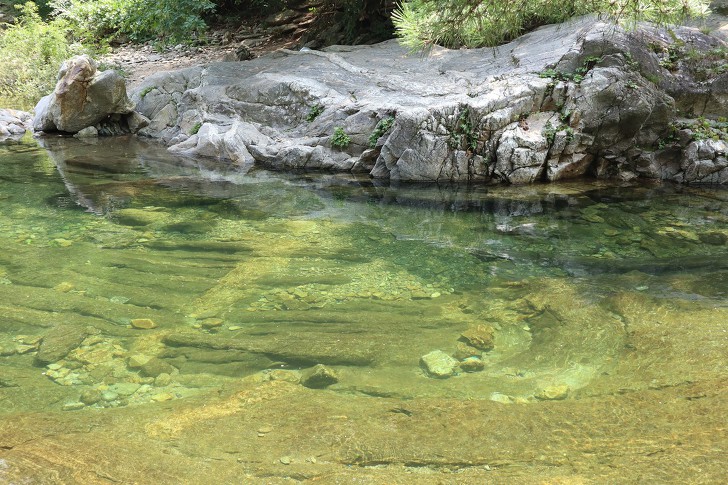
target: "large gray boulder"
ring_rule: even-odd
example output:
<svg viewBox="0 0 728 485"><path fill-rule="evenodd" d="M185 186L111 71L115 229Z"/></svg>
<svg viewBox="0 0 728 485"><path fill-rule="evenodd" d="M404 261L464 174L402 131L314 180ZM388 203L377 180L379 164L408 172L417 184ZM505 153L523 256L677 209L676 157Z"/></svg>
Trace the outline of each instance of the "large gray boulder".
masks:
<svg viewBox="0 0 728 485"><path fill-rule="evenodd" d="M150 76L132 95L137 110L152 121L141 133L164 141L177 154L223 158L243 167L256 163L274 169L319 169L366 172L375 177L423 181L503 181L513 183L559 180L587 175L627 179L638 177L669 179L684 182L728 180L722 148L716 145L709 163L687 144L677 145L671 125L682 116L687 127L697 116L723 117L728 101L728 72L702 79L688 63L670 66L666 63L680 49L709 53L726 44L694 29L680 28L669 33L647 26L633 33L589 17L563 24L544 27L498 48L465 50L434 49L428 57L409 53L395 41L369 46L334 46L321 51L281 51L252 61L219 63ZM720 125L707 138L720 138ZM378 123L395 118L389 129ZM705 133L688 141L699 142Z"/></svg>
<svg viewBox="0 0 728 485"><path fill-rule="evenodd" d="M96 62L86 55L74 57L66 61L60 69L56 86L53 93L41 99L35 109L33 126L36 131L52 132L57 131L76 133L85 128L96 125L113 115L126 115L134 112L134 105L127 96L125 82L119 73L113 70L98 72Z"/></svg>

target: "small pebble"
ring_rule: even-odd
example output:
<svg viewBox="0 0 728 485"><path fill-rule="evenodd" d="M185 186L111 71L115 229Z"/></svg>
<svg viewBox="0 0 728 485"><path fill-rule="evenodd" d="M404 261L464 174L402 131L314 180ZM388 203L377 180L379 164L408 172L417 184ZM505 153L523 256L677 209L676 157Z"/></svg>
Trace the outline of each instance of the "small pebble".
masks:
<svg viewBox="0 0 728 485"><path fill-rule="evenodd" d="M162 402L172 400L174 399L174 395L170 393L160 393L153 396L152 396L151 400L158 402Z"/></svg>
<svg viewBox="0 0 728 485"><path fill-rule="evenodd" d="M65 411L71 411L83 409L86 405L82 402L72 402L68 403L65 403L62 408Z"/></svg>
<svg viewBox="0 0 728 485"><path fill-rule="evenodd" d="M164 387L170 384L171 380L171 378L170 374L166 373L160 373L154 380L154 384L158 387Z"/></svg>
<svg viewBox="0 0 728 485"><path fill-rule="evenodd" d="M570 389L568 385L554 385L545 387L535 394L535 397L540 400L563 400L568 396Z"/></svg>
<svg viewBox="0 0 728 485"><path fill-rule="evenodd" d="M209 318L204 320L201 324L203 328L215 328L219 327L223 325L223 320L219 318Z"/></svg>
<svg viewBox="0 0 728 485"><path fill-rule="evenodd" d="M35 351L37 349L36 346L32 345L18 344L20 345L16 345L15 350L16 353L21 355Z"/></svg>
<svg viewBox="0 0 728 485"><path fill-rule="evenodd" d="M58 284L52 289L64 293L67 293L74 289L75 287L72 283L68 282L62 282Z"/></svg>
<svg viewBox="0 0 728 485"><path fill-rule="evenodd" d="M504 404L508 404L512 403L512 402L511 398L507 395L498 392L494 392L490 394L489 399L492 401L498 402Z"/></svg>
<svg viewBox="0 0 728 485"><path fill-rule="evenodd" d="M79 400L83 403L87 405L95 404L102 399L102 394L99 390L95 389L87 389L82 392Z"/></svg>
<svg viewBox="0 0 728 485"><path fill-rule="evenodd" d="M131 327L138 329L152 329L157 327L156 323L150 319L142 318L144 319L131 319Z"/></svg>
<svg viewBox="0 0 728 485"><path fill-rule="evenodd" d="M287 465L291 464L292 461L290 457L288 456L284 456L280 458L280 462L285 465Z"/></svg>
<svg viewBox="0 0 728 485"><path fill-rule="evenodd" d="M461 362L460 365L461 370L468 372L476 372L484 370L484 362L480 358L476 357L468 357Z"/></svg>

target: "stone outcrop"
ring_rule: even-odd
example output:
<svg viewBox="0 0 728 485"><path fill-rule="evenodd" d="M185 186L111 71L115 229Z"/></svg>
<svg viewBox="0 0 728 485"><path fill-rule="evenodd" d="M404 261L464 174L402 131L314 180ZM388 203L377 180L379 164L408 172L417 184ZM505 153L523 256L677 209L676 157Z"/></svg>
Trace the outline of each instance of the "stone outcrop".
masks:
<svg viewBox="0 0 728 485"><path fill-rule="evenodd" d="M33 120L34 131L77 133L86 128L93 127L102 134L118 134L124 131L130 132L129 126L138 129L140 124L138 116L134 114L134 106L128 98L124 78L114 70L98 71L96 63L87 56L77 56L65 62L59 71L58 80L53 93L41 99L35 109L35 116ZM133 118L131 124L125 120L129 117Z"/></svg>
<svg viewBox="0 0 728 485"><path fill-rule="evenodd" d="M485 181L519 183L559 180L587 175L627 179L642 177L689 182L728 183L725 155L726 124L718 118L726 113L728 74L721 71L728 47L720 40L685 27L667 33L647 26L632 33L588 17L565 24L544 27L496 49L457 50L435 49L428 58L409 54L394 41L371 46L333 47L323 50L282 51L246 62L219 63L151 76L131 95L139 111L152 121L141 133L164 141L175 154L224 158L242 167L258 164L272 169L321 169L365 172L375 177L419 181ZM702 117L715 118L707 128Z"/></svg>
<svg viewBox="0 0 728 485"><path fill-rule="evenodd" d="M21 111L9 109L0 109L0 141L7 139L17 139L23 136L27 131L31 129L32 123L32 115L29 113Z"/></svg>

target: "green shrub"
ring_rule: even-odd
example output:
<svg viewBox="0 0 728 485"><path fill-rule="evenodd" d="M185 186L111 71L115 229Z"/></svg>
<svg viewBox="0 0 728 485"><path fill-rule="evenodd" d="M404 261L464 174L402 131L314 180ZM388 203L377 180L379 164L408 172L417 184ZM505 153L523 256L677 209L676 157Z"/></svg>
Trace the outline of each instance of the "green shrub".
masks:
<svg viewBox="0 0 728 485"><path fill-rule="evenodd" d="M472 124L469 108L465 107L458 118L455 132L458 136L464 149L475 153L477 146L477 135Z"/></svg>
<svg viewBox="0 0 728 485"><path fill-rule="evenodd" d="M351 140L350 136L345 133L344 129L340 127L336 127L332 136L331 141L331 146L335 148L344 149L349 146Z"/></svg>
<svg viewBox="0 0 728 485"><path fill-rule="evenodd" d="M573 73L565 73L552 68L548 68L538 73L540 78L547 78L562 81L571 81L577 84L581 83L584 79L584 76L598 64L603 59L600 57L596 57L590 56L585 58L580 66L575 69Z"/></svg>
<svg viewBox="0 0 728 485"><path fill-rule="evenodd" d="M555 138L556 134L558 130L550 121L547 121L543 128L542 133L546 139L549 145L553 145Z"/></svg>
<svg viewBox="0 0 728 485"><path fill-rule="evenodd" d="M571 143L574 140L575 136L574 130L570 127L568 127L568 126L564 128L565 135L565 139L567 143Z"/></svg>
<svg viewBox="0 0 728 485"><path fill-rule="evenodd" d="M99 40L121 34L129 37L132 41L139 42L154 40L162 44L191 42L207 28L202 17L215 9L215 4L209 0L53 0L57 18L65 19L74 27L90 34L90 38L85 40L90 41L94 39Z"/></svg>
<svg viewBox="0 0 728 485"><path fill-rule="evenodd" d="M369 147L374 148L380 138L390 130L394 123L395 117L389 116L380 120L377 124L374 130L369 138Z"/></svg>
<svg viewBox="0 0 728 485"><path fill-rule="evenodd" d="M307 115L305 119L308 122L313 122L324 110L324 106L320 104L316 104L316 105L311 106Z"/></svg>
<svg viewBox="0 0 728 485"><path fill-rule="evenodd" d="M28 2L18 6L19 15L16 23L0 33L0 96L3 106L24 109L31 109L42 96L50 93L55 86L57 72L62 62L71 56L85 53L90 54L96 53L89 47L71 40L71 27L65 19L57 18L47 22L43 21L35 3Z"/></svg>
<svg viewBox="0 0 728 485"><path fill-rule="evenodd" d="M63 19L76 29L75 36L91 43L101 43L106 39L114 36L120 28L123 20L128 14L128 10L131 0L52 0L56 18Z"/></svg>
<svg viewBox="0 0 728 485"><path fill-rule="evenodd" d="M214 10L215 4L208 0L132 0L128 13L121 23L120 32L128 35L132 40L139 41L155 39L164 43L179 43L190 42L207 28L202 16Z"/></svg>
<svg viewBox="0 0 728 485"><path fill-rule="evenodd" d="M287 9L288 8L289 0L214 0L220 12L224 12L227 14L250 16L264 16Z"/></svg>
<svg viewBox="0 0 728 485"><path fill-rule="evenodd" d="M633 23L638 20L665 23L675 22L688 15L700 15L706 13L709 0L573 0L566 2L562 0L526 0L515 2L508 0L411 0L402 2L392 18L397 32L403 44L417 50L426 49L434 45L453 47L465 47L494 46L512 39L525 32L541 25L562 22L572 17L593 12L603 13L617 20Z"/></svg>

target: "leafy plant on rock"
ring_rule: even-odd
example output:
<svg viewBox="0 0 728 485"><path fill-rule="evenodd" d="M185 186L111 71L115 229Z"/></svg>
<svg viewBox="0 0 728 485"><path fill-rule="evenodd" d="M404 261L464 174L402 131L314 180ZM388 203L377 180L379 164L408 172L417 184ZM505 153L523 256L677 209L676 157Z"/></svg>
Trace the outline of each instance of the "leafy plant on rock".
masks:
<svg viewBox="0 0 728 485"><path fill-rule="evenodd" d="M455 126L450 136L450 143L451 147L456 149L458 148L469 151L474 153L477 148L478 137L476 132L472 125L470 114L470 109L466 106L462 110L457 118Z"/></svg>
<svg viewBox="0 0 728 485"><path fill-rule="evenodd" d="M555 138L556 134L558 130L550 121L547 121L544 127L542 132L549 145L553 145Z"/></svg>
<svg viewBox="0 0 728 485"><path fill-rule="evenodd" d="M369 147L374 148L380 138L390 130L394 123L395 117L389 116L380 120L377 124L374 130L369 138Z"/></svg>
<svg viewBox="0 0 728 485"><path fill-rule="evenodd" d="M143 98L152 91L158 88L155 86L149 86L145 88L140 92L140 98L144 99Z"/></svg>
<svg viewBox="0 0 728 485"><path fill-rule="evenodd" d="M573 73L565 73L552 68L548 68L538 73L540 78L547 78L562 81L571 81L577 84L581 83L583 80L585 75L597 65L603 59L600 57L596 57L590 56L585 58L581 65L575 69Z"/></svg>
<svg viewBox="0 0 728 485"><path fill-rule="evenodd" d="M348 147L351 142L350 136L340 127L336 127L331 138L331 146L335 148L344 149Z"/></svg>
<svg viewBox="0 0 728 485"><path fill-rule="evenodd" d="M307 115L305 119L308 122L313 122L319 115L323 113L324 109L324 106L320 104L316 104L316 105L311 106Z"/></svg>

